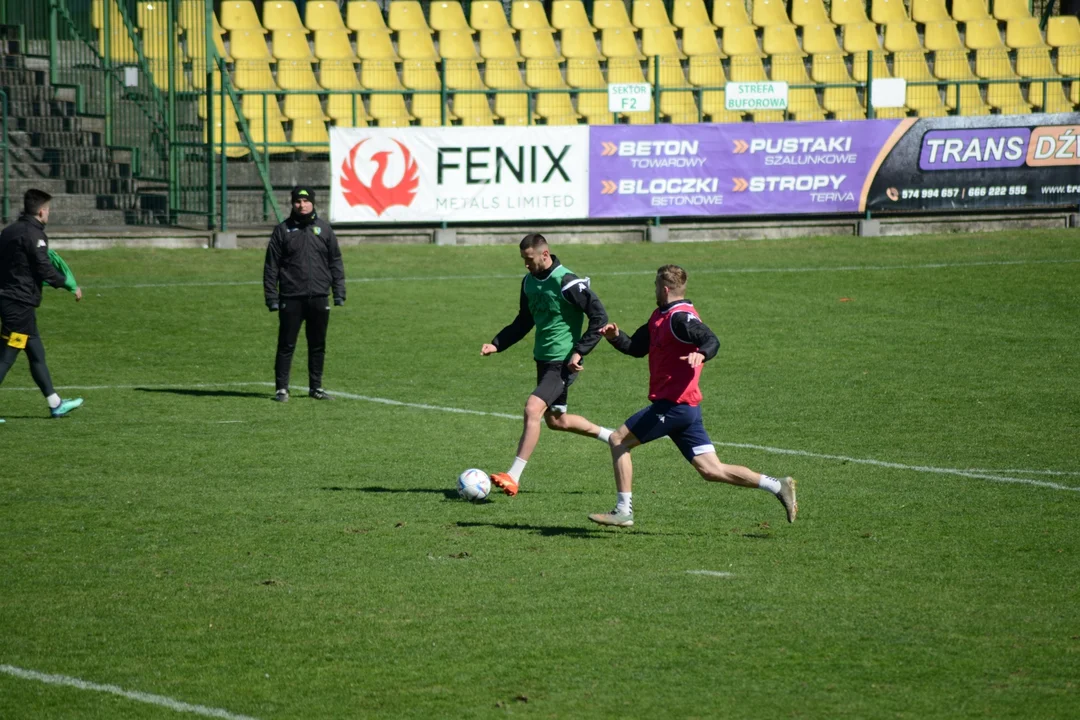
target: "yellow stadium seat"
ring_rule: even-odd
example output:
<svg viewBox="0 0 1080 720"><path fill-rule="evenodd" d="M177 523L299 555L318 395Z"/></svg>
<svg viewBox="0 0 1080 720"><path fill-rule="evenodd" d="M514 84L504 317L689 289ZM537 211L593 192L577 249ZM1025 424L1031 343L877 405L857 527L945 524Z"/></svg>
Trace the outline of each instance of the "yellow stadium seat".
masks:
<svg viewBox="0 0 1080 720"><path fill-rule="evenodd" d="M242 116L250 122L253 118L266 117L281 122L285 119L276 98L273 94L257 94L245 93L241 98Z"/></svg>
<svg viewBox="0 0 1080 720"><path fill-rule="evenodd" d="M1027 19L1032 17L1029 9L1028 0L994 0L993 7L993 17L1000 21L1008 21L1012 20Z"/></svg>
<svg viewBox="0 0 1080 720"><path fill-rule="evenodd" d="M286 90L316 90L321 89L313 72L311 60L282 60L277 63L276 81L279 88Z"/></svg>
<svg viewBox="0 0 1080 720"><path fill-rule="evenodd" d="M557 126L561 126L576 125L580 124L577 114L570 114L547 117L545 123L546 125Z"/></svg>
<svg viewBox="0 0 1080 720"><path fill-rule="evenodd" d="M346 27L355 32L375 30L390 31L378 0L354 0L348 3L346 13ZM406 12L405 17L412 19L412 14ZM425 26L419 29L430 29ZM308 8L312 7L309 2Z"/></svg>
<svg viewBox="0 0 1080 720"><path fill-rule="evenodd" d="M263 27L269 31L295 31L306 32L307 30L302 21L294 1L271 0L263 3Z"/></svg>
<svg viewBox="0 0 1080 720"><path fill-rule="evenodd" d="M784 0L753 0L752 19L753 24L759 27L766 27L770 25L787 25L791 23L786 10Z"/></svg>
<svg viewBox="0 0 1080 720"><path fill-rule="evenodd" d="M874 23L858 23L843 26L843 48L847 53L864 52L884 53L878 36L877 27Z"/></svg>
<svg viewBox="0 0 1080 720"><path fill-rule="evenodd" d="M241 30L248 30L265 33L266 31L260 22L253 2L249 0L232 0L221 3L220 11L221 15L221 24L223 28L230 31Z"/></svg>
<svg viewBox="0 0 1080 720"><path fill-rule="evenodd" d="M179 45L176 34L171 32L167 29L144 29L141 34L141 40L144 55L149 59L168 59L170 38L173 43L175 62L179 64L183 62L183 53Z"/></svg>
<svg viewBox="0 0 1080 720"><path fill-rule="evenodd" d="M807 26L803 30L803 50L809 54L844 54L838 43L834 26L829 24Z"/></svg>
<svg viewBox="0 0 1080 720"><path fill-rule="evenodd" d="M865 119L866 111L859 98L855 88L847 87L829 87L823 90L821 107L827 112L831 113L836 120L848 120Z"/></svg>
<svg viewBox="0 0 1080 720"><path fill-rule="evenodd" d="M894 22L885 26L884 39L884 49L892 53L915 51L926 52L921 40L920 41L915 22Z"/></svg>
<svg viewBox="0 0 1080 720"><path fill-rule="evenodd" d="M247 91L262 90L274 90L278 88L270 68L269 62L260 60L239 60L235 61L232 81L237 88Z"/></svg>
<svg viewBox="0 0 1080 720"><path fill-rule="evenodd" d="M691 87L683 70L681 60L677 57L659 57L659 81L658 86L665 89ZM656 84L657 76L656 64L653 57L647 59L645 74L649 82Z"/></svg>
<svg viewBox="0 0 1080 720"><path fill-rule="evenodd" d="M370 95L369 104L369 115L377 121L380 126L391 126L408 125L412 117L405 104L404 95L397 93L379 93Z"/></svg>
<svg viewBox="0 0 1080 720"><path fill-rule="evenodd" d="M417 0L390 0L387 24L390 29L398 32L415 30L431 32L420 4Z"/></svg>
<svg viewBox="0 0 1080 720"><path fill-rule="evenodd" d="M431 33L423 29L398 32L398 51L403 59L430 60L436 60L440 58L433 41ZM360 33L358 33L358 48L359 44Z"/></svg>
<svg viewBox="0 0 1080 720"><path fill-rule="evenodd" d="M608 61L607 74L608 83L643 83L647 82L641 68L641 64L638 60L631 58L613 58Z"/></svg>
<svg viewBox="0 0 1080 720"><path fill-rule="evenodd" d="M969 23L978 20L989 20L990 16L987 10L987 4L986 0L952 0L952 18L958 22Z"/></svg>
<svg viewBox="0 0 1080 720"><path fill-rule="evenodd" d="M577 118L577 112L573 106L569 93L560 92L537 93L535 103L535 110L537 115L543 118L572 117Z"/></svg>
<svg viewBox="0 0 1080 720"><path fill-rule="evenodd" d="M561 59L561 55L555 44L552 31L541 29L530 29L521 31L520 40L520 51L523 57L530 59ZM574 45L572 49L576 51L586 51L582 46ZM586 30L587 34L591 36L591 30Z"/></svg>
<svg viewBox="0 0 1080 720"><path fill-rule="evenodd" d="M332 94L327 98L326 114L334 121L335 125L346 127L367 127L369 119L363 103L362 98L359 94Z"/></svg>
<svg viewBox="0 0 1080 720"><path fill-rule="evenodd" d="M506 29L502 30L486 30L480 31L480 55L487 60L499 59L522 59L513 36L513 30Z"/></svg>
<svg viewBox="0 0 1080 720"><path fill-rule="evenodd" d="M744 0L714 0L712 15L712 24L720 28L739 27L753 25L747 12Z"/></svg>
<svg viewBox="0 0 1080 720"><path fill-rule="evenodd" d="M356 33L356 48L359 57L364 60L400 60L394 49L390 35L378 30L363 30ZM416 34L426 38L430 43L430 35L422 31ZM404 53L405 45L404 41L399 41L399 46ZM402 38L410 33L401 33Z"/></svg>
<svg viewBox="0 0 1080 720"><path fill-rule="evenodd" d="M356 70L355 62L351 60L325 60L320 63L319 75L320 85L324 88L330 90L358 91L362 88Z"/></svg>
<svg viewBox="0 0 1080 720"><path fill-rule="evenodd" d="M318 94L287 94L284 100L283 115L291 120L296 120L304 118L317 118L321 121L329 118L324 113Z"/></svg>
<svg viewBox="0 0 1080 720"><path fill-rule="evenodd" d="M480 0L473 0L470 9L471 26L477 30L507 29L509 26L502 3L498 1Z"/></svg>
<svg viewBox="0 0 1080 720"><path fill-rule="evenodd" d="M449 30L451 31L439 31L439 53L444 58L451 59L476 60L480 58L478 54L470 31Z"/></svg>
<svg viewBox="0 0 1080 720"><path fill-rule="evenodd" d="M1032 107L1023 97L1019 84L1015 82L991 82L987 87L987 104L999 110L1001 114L1009 115L1026 114L1032 112Z"/></svg>
<svg viewBox="0 0 1080 720"><path fill-rule="evenodd" d="M945 0L911 0L911 17L914 22L926 25L947 20L953 20L945 6Z"/></svg>
<svg viewBox="0 0 1080 720"><path fill-rule="evenodd" d="M736 123L741 122L744 114L740 111L730 111L725 108L725 90L703 91L701 101L702 111L707 117L710 122L719 123Z"/></svg>
<svg viewBox="0 0 1080 720"><path fill-rule="evenodd" d="M418 120L418 124L423 127L436 127L451 124L453 120L460 118L447 106L445 112L445 122L444 124L443 107L438 96L428 95L413 95L412 100L411 113Z"/></svg>
<svg viewBox="0 0 1080 720"><path fill-rule="evenodd" d="M671 27L650 27L642 30L641 47L642 53L649 58L658 56L667 57L685 58L686 56L680 49L675 36L675 29Z"/></svg>
<svg viewBox="0 0 1080 720"><path fill-rule="evenodd" d="M804 54L796 34L796 25L773 25L764 28L762 46L763 51L768 55L799 55Z"/></svg>
<svg viewBox="0 0 1080 720"><path fill-rule="evenodd" d="M908 83L906 90L906 105L919 112L921 116L938 116L947 114L947 110L943 105L937 85L912 85L911 83L933 82L935 78L931 74L924 55L921 51L908 51L894 54L893 71L895 77L904 78ZM929 115L924 115L924 111Z"/></svg>
<svg viewBox="0 0 1080 720"><path fill-rule="evenodd" d="M679 124L694 123L698 121L698 109L696 100L693 92L685 91L661 91L659 99L660 110L661 114L669 118L672 123Z"/></svg>
<svg viewBox="0 0 1080 720"><path fill-rule="evenodd" d="M494 104L495 115L503 119L506 125L528 125L533 117L529 107L529 96L524 93L512 93L502 92L495 95Z"/></svg>
<svg viewBox="0 0 1080 720"><path fill-rule="evenodd" d="M792 22L796 25L801 26L825 24L832 24L831 20L822 0L792 0L791 15Z"/></svg>
<svg viewBox="0 0 1080 720"><path fill-rule="evenodd" d="M1006 27L1005 43L1008 47L1016 49L1025 48L1047 48L1040 30L1038 19L1028 17L1008 20Z"/></svg>
<svg viewBox="0 0 1080 720"><path fill-rule="evenodd" d="M517 30L538 29L553 30L549 22L542 3L535 0L513 0L511 7L510 26Z"/></svg>
<svg viewBox="0 0 1080 720"><path fill-rule="evenodd" d="M585 58L598 59L602 58L596 43L595 36L591 30L586 28L570 28L560 32L561 39L560 43L563 55L568 58ZM541 30L545 37L550 37L550 32ZM550 52L556 52L552 42ZM522 37L523 43L526 36L524 32ZM537 57L534 53L531 57Z"/></svg>
<svg viewBox="0 0 1080 720"><path fill-rule="evenodd" d="M1022 77L1037 78L1050 78L1059 76L1050 57L1050 51L1046 48L1031 47L1033 48L1022 48L1016 51L1016 73Z"/></svg>
<svg viewBox="0 0 1080 720"><path fill-rule="evenodd" d="M990 115L990 107L983 101L979 86L971 84L959 85L959 94L957 93L958 85L946 85L946 106L961 115L970 116Z"/></svg>
<svg viewBox="0 0 1080 720"><path fill-rule="evenodd" d="M760 49L752 26L729 26L723 30L723 52L729 56L744 56L765 57Z"/></svg>
<svg viewBox="0 0 1080 720"><path fill-rule="evenodd" d="M1058 72L1063 76L1074 78L1080 76L1080 48L1076 47L1063 47L1058 49L1057 66ZM1075 81L1072 87L1077 87Z"/></svg>
<svg viewBox="0 0 1080 720"><path fill-rule="evenodd" d="M203 3L192 0L184 0L180 7L179 21L185 32L184 39L188 59L205 58L205 19ZM216 16L212 16L214 25L213 34L216 53L230 63L234 59L226 51L223 40L224 31L217 22Z"/></svg>
<svg viewBox="0 0 1080 720"><path fill-rule="evenodd" d="M924 45L928 51L961 50L965 47L959 36L956 23L950 20L945 20L927 24L924 31Z"/></svg>
<svg viewBox="0 0 1080 720"><path fill-rule="evenodd" d="M597 59L579 58L569 58L566 63L566 81L569 86L575 88L606 88L607 85Z"/></svg>
<svg viewBox="0 0 1080 720"><path fill-rule="evenodd" d="M865 0L832 0L831 13L831 18L834 23L838 25L844 25L869 22L865 8Z"/></svg>
<svg viewBox="0 0 1080 720"><path fill-rule="evenodd" d="M940 79L955 80L961 80L976 79L971 69L968 51L964 50L937 51L934 56L933 74Z"/></svg>
<svg viewBox="0 0 1080 720"><path fill-rule="evenodd" d="M444 60L446 84L449 89L485 89L484 84L480 74L477 62L473 60Z"/></svg>
<svg viewBox="0 0 1080 720"><path fill-rule="evenodd" d="M703 0L675 0L672 12L672 23L677 27L684 29L692 28L713 27Z"/></svg>
<svg viewBox="0 0 1080 720"><path fill-rule="evenodd" d="M262 31L242 30L234 30L229 32L230 48L230 53L236 61L248 60L271 60L272 56L268 48Z"/></svg>
<svg viewBox="0 0 1080 720"><path fill-rule="evenodd" d="M1075 105L1080 105L1080 81L1073 80L1070 84L1069 100Z"/></svg>
<svg viewBox="0 0 1080 720"><path fill-rule="evenodd" d="M434 31L451 30L457 30L472 31L465 16L461 3L456 0L438 0L429 4L429 25Z"/></svg>
<svg viewBox="0 0 1080 720"><path fill-rule="evenodd" d="M314 48L315 56L321 60L355 60L357 56L350 43L347 32L344 28L337 30L315 30Z"/></svg>
<svg viewBox="0 0 1080 720"><path fill-rule="evenodd" d="M632 28L632 24L626 10L623 0L604 0L593 3L592 23L595 27L602 30L609 29L615 29Z"/></svg>
<svg viewBox="0 0 1080 720"><path fill-rule="evenodd" d="M226 97L225 101L226 115L226 121L230 121L235 124L239 119L239 114L236 109L234 104L230 98ZM220 94L214 94L212 105L215 119L220 121L222 116L222 98ZM207 105L205 96L198 97L198 114L201 119L207 119ZM220 89L220 83L218 83L218 89Z"/></svg>
<svg viewBox="0 0 1080 720"><path fill-rule="evenodd" d="M148 65L155 85L164 92L168 91L171 85L167 58L165 59L148 59ZM195 90L188 78L187 75L180 63L174 64L175 88L177 92L190 92Z"/></svg>
<svg viewBox="0 0 1080 720"><path fill-rule="evenodd" d="M198 90L205 90L206 86L206 71L197 67L192 70L192 86ZM215 92L221 90L221 72L215 70L213 73L213 87Z"/></svg>
<svg viewBox="0 0 1080 720"><path fill-rule="evenodd" d="M407 60L402 62L401 82L404 87L411 90L441 90L442 80L435 61L427 60Z"/></svg>
<svg viewBox="0 0 1080 720"><path fill-rule="evenodd" d="M682 48L684 53L689 56L706 56L711 55L722 56L723 54L718 43L714 27L709 25L684 28L682 35L683 44Z"/></svg>
<svg viewBox="0 0 1080 720"><path fill-rule="evenodd" d="M633 0L631 21L634 26L641 29L657 27L662 28L673 28L674 26L670 21L663 0Z"/></svg>
<svg viewBox="0 0 1080 720"><path fill-rule="evenodd" d="M896 107L880 108L874 107L874 117L877 119L901 119L908 116L908 111L906 107Z"/></svg>
<svg viewBox="0 0 1080 720"><path fill-rule="evenodd" d="M802 89L788 89L788 112L794 114L797 120L803 121L808 120L824 120L825 111L820 104L815 90L807 87Z"/></svg>
<svg viewBox="0 0 1080 720"><path fill-rule="evenodd" d="M751 116L754 123L775 123L784 122L785 119L783 111L759 111L751 113Z"/></svg>
<svg viewBox="0 0 1080 720"><path fill-rule="evenodd" d="M792 84L811 84L811 80L806 70L804 58L801 54L790 54L786 55L774 55L771 59L770 77L774 81L783 81Z"/></svg>
<svg viewBox="0 0 1080 720"><path fill-rule="evenodd" d="M110 25L110 30L108 34L109 41L108 55L113 63L133 65L138 63L138 54L129 32L121 20ZM106 32L102 29L98 29L98 42L99 52L104 56L106 52Z"/></svg>
<svg viewBox="0 0 1080 720"><path fill-rule="evenodd" d="M360 77L361 84L366 88L377 90L399 91L403 90L394 61L388 60L366 60L361 64Z"/></svg>
<svg viewBox="0 0 1080 720"><path fill-rule="evenodd" d="M872 69L868 67L869 62L869 51L857 51L851 55L852 75L856 81L865 82L870 79L888 78L892 77L883 52L875 52L872 61ZM867 74L872 71L872 75Z"/></svg>
<svg viewBox="0 0 1080 720"><path fill-rule="evenodd" d="M626 118L629 125L651 125L655 124L654 112L652 110L645 112L623 113L620 116Z"/></svg>
<svg viewBox="0 0 1080 720"><path fill-rule="evenodd" d="M592 28L586 13L582 0L557 0L553 4L551 10L551 23L553 27L559 30L574 28Z"/></svg>
<svg viewBox="0 0 1080 720"><path fill-rule="evenodd" d="M1030 104L1046 113L1072 112L1073 108L1072 104L1064 94L1062 83L1058 82L1032 82L1029 88L1028 97ZM1046 100L1044 102L1044 88Z"/></svg>
<svg viewBox="0 0 1080 720"><path fill-rule="evenodd" d="M975 51L975 75L984 78L994 78L1001 79L1019 77L1013 68L1008 52L1005 48L996 48Z"/></svg>
<svg viewBox="0 0 1080 720"><path fill-rule="evenodd" d="M760 57L746 55L746 56L731 57L729 68L730 80L734 82L763 82L769 81Z"/></svg>
<svg viewBox="0 0 1080 720"><path fill-rule="evenodd" d="M815 83L827 83L840 84L853 82L842 55L832 54L817 54L812 57L811 76Z"/></svg>
<svg viewBox="0 0 1080 720"><path fill-rule="evenodd" d="M632 28L628 27L620 28L604 28L601 32L601 53L608 58L631 58L644 59L644 55L640 51Z"/></svg>
<svg viewBox="0 0 1080 720"><path fill-rule="evenodd" d="M336 0L320 0L319 2L309 1L305 7L305 25L310 31L329 30L343 30L347 27L344 23ZM377 3L364 3L375 5Z"/></svg>
<svg viewBox="0 0 1080 720"><path fill-rule="evenodd" d="M884 25L901 22L909 22L910 18L904 4L904 0L872 0L871 9L871 21L880 25Z"/></svg>
<svg viewBox="0 0 1080 720"><path fill-rule="evenodd" d="M294 152L295 148L289 146L281 120L268 116L258 116L248 120L247 127L249 136L257 151L272 154L286 154Z"/></svg>
<svg viewBox="0 0 1080 720"><path fill-rule="evenodd" d="M465 94L457 93L453 99L453 114L460 118L471 120L473 124L492 124L493 116L488 96L484 94ZM418 115L415 108L416 99L414 96L414 115ZM439 96L431 96L437 99Z"/></svg>
<svg viewBox="0 0 1080 720"><path fill-rule="evenodd" d="M490 60L485 63L485 72L484 81L487 86L495 89L508 90L521 89L525 88L520 69L519 62L515 60Z"/></svg>
<svg viewBox="0 0 1080 720"><path fill-rule="evenodd" d="M968 48L978 50L1004 47L996 20L976 20L968 23L966 27L965 42Z"/></svg>
<svg viewBox="0 0 1080 720"><path fill-rule="evenodd" d="M608 107L607 93L580 93L577 98L577 112L586 118L589 125L604 124L610 124L614 123L614 118Z"/></svg>
<svg viewBox="0 0 1080 720"><path fill-rule="evenodd" d="M1080 46L1080 20L1075 16L1050 17L1046 27L1046 41L1050 46L1058 48Z"/></svg>
<svg viewBox="0 0 1080 720"><path fill-rule="evenodd" d="M558 59L549 59L536 58L526 60L525 67L525 82L529 87L547 89L561 89L567 87L562 75Z"/></svg>
<svg viewBox="0 0 1080 720"><path fill-rule="evenodd" d="M274 30L272 36L272 55L279 60L314 60L306 35L306 31L280 30Z"/></svg>
<svg viewBox="0 0 1080 720"><path fill-rule="evenodd" d="M688 79L693 86L700 87L723 87L727 81L721 61L720 56L691 56L689 60Z"/></svg>
<svg viewBox="0 0 1080 720"><path fill-rule="evenodd" d="M223 124L225 128L224 137L226 143L225 156L234 158L247 156L249 152L239 131L235 121L227 121ZM222 138L222 122L217 120L214 124L213 141L214 152L220 154ZM205 122L203 132L203 142L207 142L209 138Z"/></svg>
<svg viewBox="0 0 1080 720"><path fill-rule="evenodd" d="M291 142L297 150L310 153L329 153L329 136L324 121L319 118L304 118L293 121Z"/></svg>

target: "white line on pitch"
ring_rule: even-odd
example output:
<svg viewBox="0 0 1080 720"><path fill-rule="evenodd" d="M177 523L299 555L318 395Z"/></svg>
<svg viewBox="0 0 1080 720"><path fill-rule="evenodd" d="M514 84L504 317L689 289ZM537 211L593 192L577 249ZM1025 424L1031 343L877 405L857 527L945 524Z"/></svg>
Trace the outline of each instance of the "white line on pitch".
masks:
<svg viewBox="0 0 1080 720"><path fill-rule="evenodd" d="M714 441L713 445L757 450L769 453L839 461L902 470L940 474L945 474L1009 484L1023 484L1057 490L1080 493L1080 488L1051 482L1005 475L952 468L910 465L867 458L859 458L752 444ZM521 415L457 408L452 407L408 402L350 393L328 389L329 394L343 398L400 407L519 420ZM64 386L57 389L96 390L112 389L165 388L185 389L194 388L252 386L273 387L273 383L261 381L206 383L181 385L173 384L153 384L98 386ZM0 391L25 391L38 390L33 387L6 388L0 387ZM307 386L290 386L293 391L308 392Z"/></svg>
<svg viewBox="0 0 1080 720"><path fill-rule="evenodd" d="M979 261L948 263L905 264L891 265L851 265L843 266L756 268L703 268L694 270L694 274L756 274L838 272L927 270L960 268L995 267L1034 265L1077 264L1080 260L1070 259L1052 259L1046 260ZM398 282L416 282L515 279L521 278L523 274L485 274L481 275L457 275L356 277L347 279L346 284ZM189 287L222 287L263 285L261 281L202 281L167 283L147 283L96 285L84 285L84 290L143 289ZM589 273L594 277L653 276L656 270L635 270L631 271L613 271Z"/></svg>
<svg viewBox="0 0 1080 720"><path fill-rule="evenodd" d="M1046 470L1024 469L996 469L974 468L965 468L964 471L975 473L995 473L1007 475L1020 474L1030 474L1054 476L1080 476L1080 471L1062 471Z"/></svg>
<svg viewBox="0 0 1080 720"><path fill-rule="evenodd" d="M733 573L721 571L701 570L687 570L685 574L700 575L727 578L735 577Z"/></svg>
<svg viewBox="0 0 1080 720"><path fill-rule="evenodd" d="M27 670L0 663L0 672L23 679L39 681L47 684L71 687L78 689L108 693L136 701L164 707L177 712L182 712L227 720L256 720L249 716L235 714L222 709L212 708L200 705L194 705L163 696L143 692L126 690L114 685L103 685L68 676L42 673L31 670Z"/></svg>

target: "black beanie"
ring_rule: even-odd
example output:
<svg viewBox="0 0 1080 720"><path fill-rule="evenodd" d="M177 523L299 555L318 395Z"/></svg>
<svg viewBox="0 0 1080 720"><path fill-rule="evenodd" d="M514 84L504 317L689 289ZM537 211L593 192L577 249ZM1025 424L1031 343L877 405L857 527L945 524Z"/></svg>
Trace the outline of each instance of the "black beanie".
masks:
<svg viewBox="0 0 1080 720"><path fill-rule="evenodd" d="M308 199L314 206L315 200L315 196L314 192L310 187L304 186L297 186L292 190L291 197L291 202L294 203L302 199Z"/></svg>

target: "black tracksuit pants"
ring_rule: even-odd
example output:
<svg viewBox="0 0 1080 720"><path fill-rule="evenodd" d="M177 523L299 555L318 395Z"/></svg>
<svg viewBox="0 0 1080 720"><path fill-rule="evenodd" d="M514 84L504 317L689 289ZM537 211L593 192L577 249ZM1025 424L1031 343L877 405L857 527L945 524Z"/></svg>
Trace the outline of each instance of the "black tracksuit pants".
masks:
<svg viewBox="0 0 1080 720"><path fill-rule="evenodd" d="M308 349L308 358L309 388L314 389L321 388L325 354L325 344L330 312L330 300L325 296L295 297L282 298L279 307L279 330L275 365L276 389L288 389L292 361L301 325L305 325L305 333Z"/></svg>
<svg viewBox="0 0 1080 720"><path fill-rule="evenodd" d="M45 359L45 348L38 333L35 308L29 305L5 299L0 299L0 383L2 383L8 371L17 359L20 349L11 344L11 333L17 333L28 336L25 345L25 351L30 363L31 375L44 396L48 397L54 393L52 381Z"/></svg>

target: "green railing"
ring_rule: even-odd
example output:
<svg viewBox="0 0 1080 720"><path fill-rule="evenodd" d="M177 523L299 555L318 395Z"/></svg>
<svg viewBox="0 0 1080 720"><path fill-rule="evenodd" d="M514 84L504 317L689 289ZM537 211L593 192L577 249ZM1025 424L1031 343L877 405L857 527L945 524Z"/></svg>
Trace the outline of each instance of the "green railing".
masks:
<svg viewBox="0 0 1080 720"><path fill-rule="evenodd" d="M11 219L9 181L9 145L8 122L8 97L6 92L0 88L0 149L2 149L2 206L0 206L1 220L5 224Z"/></svg>

